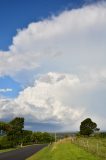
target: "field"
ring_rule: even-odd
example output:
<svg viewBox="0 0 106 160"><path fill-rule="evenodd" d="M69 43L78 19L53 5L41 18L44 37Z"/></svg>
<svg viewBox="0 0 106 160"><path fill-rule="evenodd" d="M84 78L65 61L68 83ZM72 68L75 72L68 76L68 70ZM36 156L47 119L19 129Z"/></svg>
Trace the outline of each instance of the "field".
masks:
<svg viewBox="0 0 106 160"><path fill-rule="evenodd" d="M82 141L90 145L91 144L89 143L94 144L94 148L96 149L95 147L95 143L99 140L95 139L89 139L89 142L87 142L88 138L82 139L84 138L79 138L81 139L65 139L51 145L45 148L41 151L29 158L26 160L106 160L104 153L102 156L100 154L96 154L95 149L94 151L88 150L89 149L82 145L81 146L82 142ZM105 142L101 141L101 144L103 144L101 151L105 152L106 151L106 147L105 144L106 140L105 138ZM98 150L100 149L98 148L97 148Z"/></svg>

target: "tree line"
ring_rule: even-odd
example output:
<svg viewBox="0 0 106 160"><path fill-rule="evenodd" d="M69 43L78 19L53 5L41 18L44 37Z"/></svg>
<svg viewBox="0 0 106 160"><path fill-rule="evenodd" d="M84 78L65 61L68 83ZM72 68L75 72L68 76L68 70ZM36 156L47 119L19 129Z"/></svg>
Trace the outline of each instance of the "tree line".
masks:
<svg viewBox="0 0 106 160"><path fill-rule="evenodd" d="M24 145L38 143L49 143L54 141L54 136L49 133L45 132L33 132L29 130L24 130L24 118L20 117L17 117L15 118L11 121L7 123L5 122L0 122L0 132L2 136L0 136L0 149L6 148L15 147L19 145Z"/></svg>
<svg viewBox="0 0 106 160"><path fill-rule="evenodd" d="M44 143L48 143L53 142L55 141L55 137L52 132L52 134L45 132L33 132L29 130L25 130L24 127L24 118L20 117L17 117L15 118L9 122L8 123L4 122L0 122L0 134L1 132L0 141L0 149L6 148L15 147L19 145L35 144ZM81 122L80 126L80 130L77 134L77 136L90 136L95 134L96 133L98 133L100 129L98 127L97 129L97 124L90 119L91 118L87 118ZM106 133L104 132L100 132L102 133L96 134L98 135L101 137L106 137ZM62 137L58 137L58 139L60 138ZM63 138L66 137L65 135Z"/></svg>

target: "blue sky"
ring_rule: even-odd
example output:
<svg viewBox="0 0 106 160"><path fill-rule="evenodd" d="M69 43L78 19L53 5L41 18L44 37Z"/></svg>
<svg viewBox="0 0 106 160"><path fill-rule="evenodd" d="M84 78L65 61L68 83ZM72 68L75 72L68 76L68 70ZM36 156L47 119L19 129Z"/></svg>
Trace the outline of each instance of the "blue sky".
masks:
<svg viewBox="0 0 106 160"><path fill-rule="evenodd" d="M9 97L13 98L19 95L18 94L18 93L21 89L21 87L19 83L15 81L10 77L6 76L2 77L0 79L0 88L1 90L4 89L13 89L11 90L6 92L4 91L5 92L1 91L1 94L1 95L6 97L11 98Z"/></svg>
<svg viewBox="0 0 106 160"><path fill-rule="evenodd" d="M70 0L57 0L59 1L51 0L53 1L47 0L46 1L40 0L24 0L20 1L14 0L9 1L7 0L1 0L0 3L0 15L1 23L0 27L1 33L0 39L1 43L0 44L0 48L6 50L4 49L8 49L8 47L12 42L12 37L17 34L16 33L17 29L23 28L27 26L30 22L34 22L39 20L40 19L50 16L52 14L56 14L60 12L65 9L65 8L69 6L70 2ZM73 4L75 3L74 1Z"/></svg>
<svg viewBox="0 0 106 160"><path fill-rule="evenodd" d="M18 29L22 29L28 26L29 23L41 20L42 19L49 17L52 15L56 15L65 10L66 9L80 7L85 4L84 0L76 0L78 1L70 0L51 0L53 1L47 0L46 1L40 0L21 0L23 1L13 0L10 1L6 0L1 0L0 3L0 17L1 21L0 30L0 49L3 50L8 50L8 48L12 43L13 36L15 36L17 32ZM12 88L13 90L12 92L0 93L0 94L4 96L11 97L11 98L18 95L18 93L21 89L21 84L15 81L9 77L7 76L0 79L0 88Z"/></svg>
<svg viewBox="0 0 106 160"><path fill-rule="evenodd" d="M78 130L79 122L85 118L90 117L97 122L102 130L106 129L106 125L101 122L105 120L105 115L106 107L105 109L106 99L105 95L106 91L106 69L105 60L106 56L105 53L106 49L105 44L106 38L106 23L105 19L106 11L106 1L96 0L21 0L0 0L0 79L0 113L1 111L0 119L7 120L19 116L24 116L26 121L26 128L36 129L35 124L39 130ZM72 128L68 129L71 124Z"/></svg>
<svg viewBox="0 0 106 160"><path fill-rule="evenodd" d="M17 29L21 29L25 27L31 22L40 21L38 20L43 19L52 15L53 14L58 14L66 9L70 9L82 7L85 4L96 2L99 0L91 0L93 1L85 0L45 0L47 1L39 0L17 0L9 0L11 1L5 0L0 0L0 19L1 23L0 28L0 49L7 50L9 46L10 44L11 46L13 36L15 36L17 32Z"/></svg>
<svg viewBox="0 0 106 160"><path fill-rule="evenodd" d="M29 23L38 21L52 16L53 15L57 15L61 13L63 11L67 9L72 9L79 8L85 5L94 3L98 1L99 0L91 0L93 1L85 0L51 0L53 1L47 0L46 1L40 0L21 0L23 1L13 0L10 1L6 0L1 0L0 3L0 18L1 22L0 29L0 50L2 50L6 51L12 43L13 37L17 34L17 30L20 29L26 28L27 27ZM13 92L2 93L2 91L0 94L4 96L11 97L17 96L19 91L22 89L22 85L14 80L7 76L5 77L4 75L3 79L1 76L0 83L0 87L7 88L7 86L13 89Z"/></svg>

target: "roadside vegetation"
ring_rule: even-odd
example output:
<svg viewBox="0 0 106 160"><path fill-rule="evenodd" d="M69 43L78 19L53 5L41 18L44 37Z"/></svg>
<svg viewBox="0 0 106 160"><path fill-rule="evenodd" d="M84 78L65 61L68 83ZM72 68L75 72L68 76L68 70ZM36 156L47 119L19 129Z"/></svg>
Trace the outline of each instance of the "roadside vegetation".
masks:
<svg viewBox="0 0 106 160"><path fill-rule="evenodd" d="M66 139L59 141L47 147L40 151L36 154L26 160L106 160L102 158L101 158L96 155L94 155L91 153L85 150L77 145L73 143L72 142L70 139Z"/></svg>
<svg viewBox="0 0 106 160"><path fill-rule="evenodd" d="M11 121L7 123L3 122L0 122L0 134L1 132L0 139L0 150L12 148L16 148L20 146L22 147L22 146L34 144L40 144L49 143L54 141L54 136L46 132L33 132L29 130L24 130L24 118L16 117L18 118L15 118Z"/></svg>
<svg viewBox="0 0 106 160"><path fill-rule="evenodd" d="M73 143L82 148L88 152L93 153L91 154L96 155L104 160L106 160L106 138L101 138L100 136L96 137L95 136L93 137L79 137L74 140Z"/></svg>
<svg viewBox="0 0 106 160"><path fill-rule="evenodd" d="M62 140L61 139L51 145L50 145L41 151L29 158L28 160L62 160L60 159L69 160L106 160L106 133L100 133L99 130L101 129L97 128L97 124L94 122L89 118L87 118L81 122L80 129L80 130L77 134L72 137L65 135L66 138Z"/></svg>
<svg viewBox="0 0 106 160"><path fill-rule="evenodd" d="M14 150L19 149L17 148L8 148L10 149L6 149L0 150L0 153L8 152Z"/></svg>
<svg viewBox="0 0 106 160"><path fill-rule="evenodd" d="M74 132L72 137L68 134L64 134L62 133L57 134L44 132L33 132L29 130L24 130L24 118L22 118L18 117L7 123L3 122L0 122L0 134L1 132L0 141L0 150L1 152L8 151L13 149L17 149L20 147L28 145L37 144L50 144L45 148L27 160L80 160L106 160L106 133L104 132L100 132L100 128L97 128L97 124L94 122L89 118L87 118L81 122L80 127L80 131L75 134ZM57 139L57 142L53 142L56 141ZM63 134L63 138L62 135L62 134Z"/></svg>

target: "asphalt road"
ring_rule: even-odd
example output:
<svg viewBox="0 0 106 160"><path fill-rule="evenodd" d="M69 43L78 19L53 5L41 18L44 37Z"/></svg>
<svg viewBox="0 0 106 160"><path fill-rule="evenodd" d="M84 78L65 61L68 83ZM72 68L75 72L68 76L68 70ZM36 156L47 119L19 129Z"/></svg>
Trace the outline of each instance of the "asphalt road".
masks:
<svg viewBox="0 0 106 160"><path fill-rule="evenodd" d="M30 146L15 150L3 153L0 153L0 160L25 160L32 155L40 150L46 146L48 145L43 144L45 145L34 145Z"/></svg>

